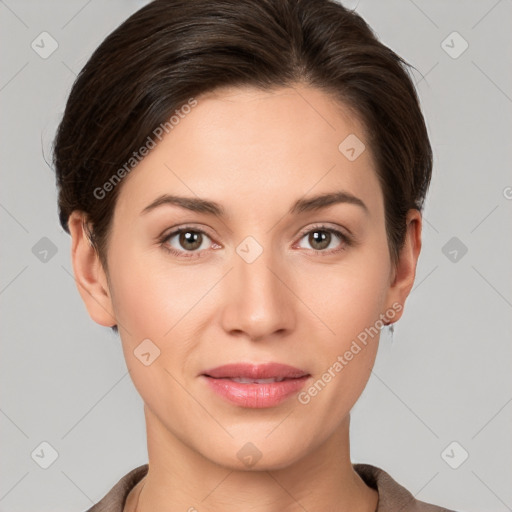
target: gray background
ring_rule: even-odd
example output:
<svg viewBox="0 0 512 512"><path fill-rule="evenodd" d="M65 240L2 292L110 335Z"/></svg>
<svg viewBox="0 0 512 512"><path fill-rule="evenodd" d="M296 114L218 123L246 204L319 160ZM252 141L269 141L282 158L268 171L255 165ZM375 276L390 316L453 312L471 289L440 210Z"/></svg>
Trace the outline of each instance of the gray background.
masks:
<svg viewBox="0 0 512 512"><path fill-rule="evenodd" d="M363 0L344 2L364 16L382 40L419 70L415 75L435 153L433 181L425 212L424 242L416 283L393 339L384 333L370 382L352 412L352 461L380 465L419 499L466 512L512 510L512 442L511 329L512 283L510 266L512 210L511 139L512 78L511 67L511 1ZM50 146L72 82L96 46L125 18L147 2L131 0L80 0L54 1L0 0L1 76L0 81L2 186L0 197L2 256L0 279L1 332L2 336L0 426L2 437L0 511L84 511L97 501L128 471L147 460L142 402L130 380L117 336L90 320L74 283L70 258L70 238L58 225L54 176L50 167ZM33 40L48 52L51 41L38 36L45 30L57 41L58 49L45 59L31 47ZM59 456L46 470L39 465L51 463L51 449L43 445L44 457L37 457L43 441L49 443Z"/></svg>

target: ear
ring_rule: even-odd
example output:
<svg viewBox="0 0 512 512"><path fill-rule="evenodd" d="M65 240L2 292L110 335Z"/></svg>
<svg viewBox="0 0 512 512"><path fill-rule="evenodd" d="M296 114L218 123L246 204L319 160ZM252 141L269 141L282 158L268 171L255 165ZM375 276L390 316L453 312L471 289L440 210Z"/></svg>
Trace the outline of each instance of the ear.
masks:
<svg viewBox="0 0 512 512"><path fill-rule="evenodd" d="M396 322L403 314L403 307L408 296L414 284L417 263L421 249L422 216L420 211L416 209L410 209L407 214L406 219L406 232L404 244L399 254L399 259L396 265L392 270L391 282L387 298L387 310L393 309L395 312L392 322Z"/></svg>
<svg viewBox="0 0 512 512"><path fill-rule="evenodd" d="M86 228L87 218L85 213L75 210L69 215L68 224L72 240L71 256L75 280L79 292L91 318L98 324L109 327L116 324L107 278L96 249L90 239Z"/></svg>

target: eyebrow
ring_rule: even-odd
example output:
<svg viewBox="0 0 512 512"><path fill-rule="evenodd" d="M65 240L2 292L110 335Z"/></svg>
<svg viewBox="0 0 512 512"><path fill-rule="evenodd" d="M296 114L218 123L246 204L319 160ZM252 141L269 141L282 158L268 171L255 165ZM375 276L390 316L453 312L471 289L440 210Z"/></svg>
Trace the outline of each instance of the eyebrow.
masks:
<svg viewBox="0 0 512 512"><path fill-rule="evenodd" d="M222 205L214 201L198 198L179 196L167 194L163 194L158 197L142 210L141 216L163 205L174 205L195 212L209 214L221 218L226 216L226 212ZM308 211L315 211L336 204L343 203L356 205L360 207L368 214L368 209L366 205L362 200L348 192L342 191L320 194L312 197L304 198L297 200L289 210L288 214L296 215Z"/></svg>

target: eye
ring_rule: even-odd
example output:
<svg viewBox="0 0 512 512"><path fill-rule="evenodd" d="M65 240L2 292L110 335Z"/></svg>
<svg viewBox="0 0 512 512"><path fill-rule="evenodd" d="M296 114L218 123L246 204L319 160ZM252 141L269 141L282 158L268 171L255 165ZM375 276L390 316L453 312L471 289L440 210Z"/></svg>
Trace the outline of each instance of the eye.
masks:
<svg viewBox="0 0 512 512"><path fill-rule="evenodd" d="M161 246L166 250L176 256L188 258L193 257L201 257L203 252L199 249L206 249L212 245L210 237L202 230L190 227L183 227L164 236L160 241Z"/></svg>
<svg viewBox="0 0 512 512"><path fill-rule="evenodd" d="M301 235L301 240L307 237L306 241L310 244L313 250L317 253L323 255L329 255L344 250L352 244L350 238L339 230L322 225L320 225L308 230ZM300 247L304 248L301 244Z"/></svg>
<svg viewBox="0 0 512 512"><path fill-rule="evenodd" d="M160 245L168 252L178 257L189 258L198 258L203 256L209 247L219 248L220 246L212 242L208 234L201 229L185 226L170 233L163 236L159 241ZM352 243L350 237L342 232L336 229L322 225L320 225L306 231L301 234L300 241L306 237L314 252L320 255L328 255L342 251L347 249ZM304 248L299 242L299 248Z"/></svg>

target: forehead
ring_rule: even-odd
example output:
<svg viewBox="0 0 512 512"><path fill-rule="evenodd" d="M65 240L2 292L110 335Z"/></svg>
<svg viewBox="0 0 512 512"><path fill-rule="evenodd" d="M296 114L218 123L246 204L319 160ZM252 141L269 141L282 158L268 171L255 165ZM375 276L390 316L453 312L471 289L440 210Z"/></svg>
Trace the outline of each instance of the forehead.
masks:
<svg viewBox="0 0 512 512"><path fill-rule="evenodd" d="M371 196L380 191L371 153L367 144L364 126L349 108L321 90L303 86L263 90L247 87L232 87L215 90L196 98L197 104L182 115L172 129L126 178L118 201L121 208L136 207L140 210L158 195L166 192L207 198L221 202L229 201L243 208L262 200L270 205L281 202L288 196L293 198L334 189L343 189L354 194L366 196L369 201L380 199ZM357 140L366 149L354 160L347 158L345 140Z"/></svg>

